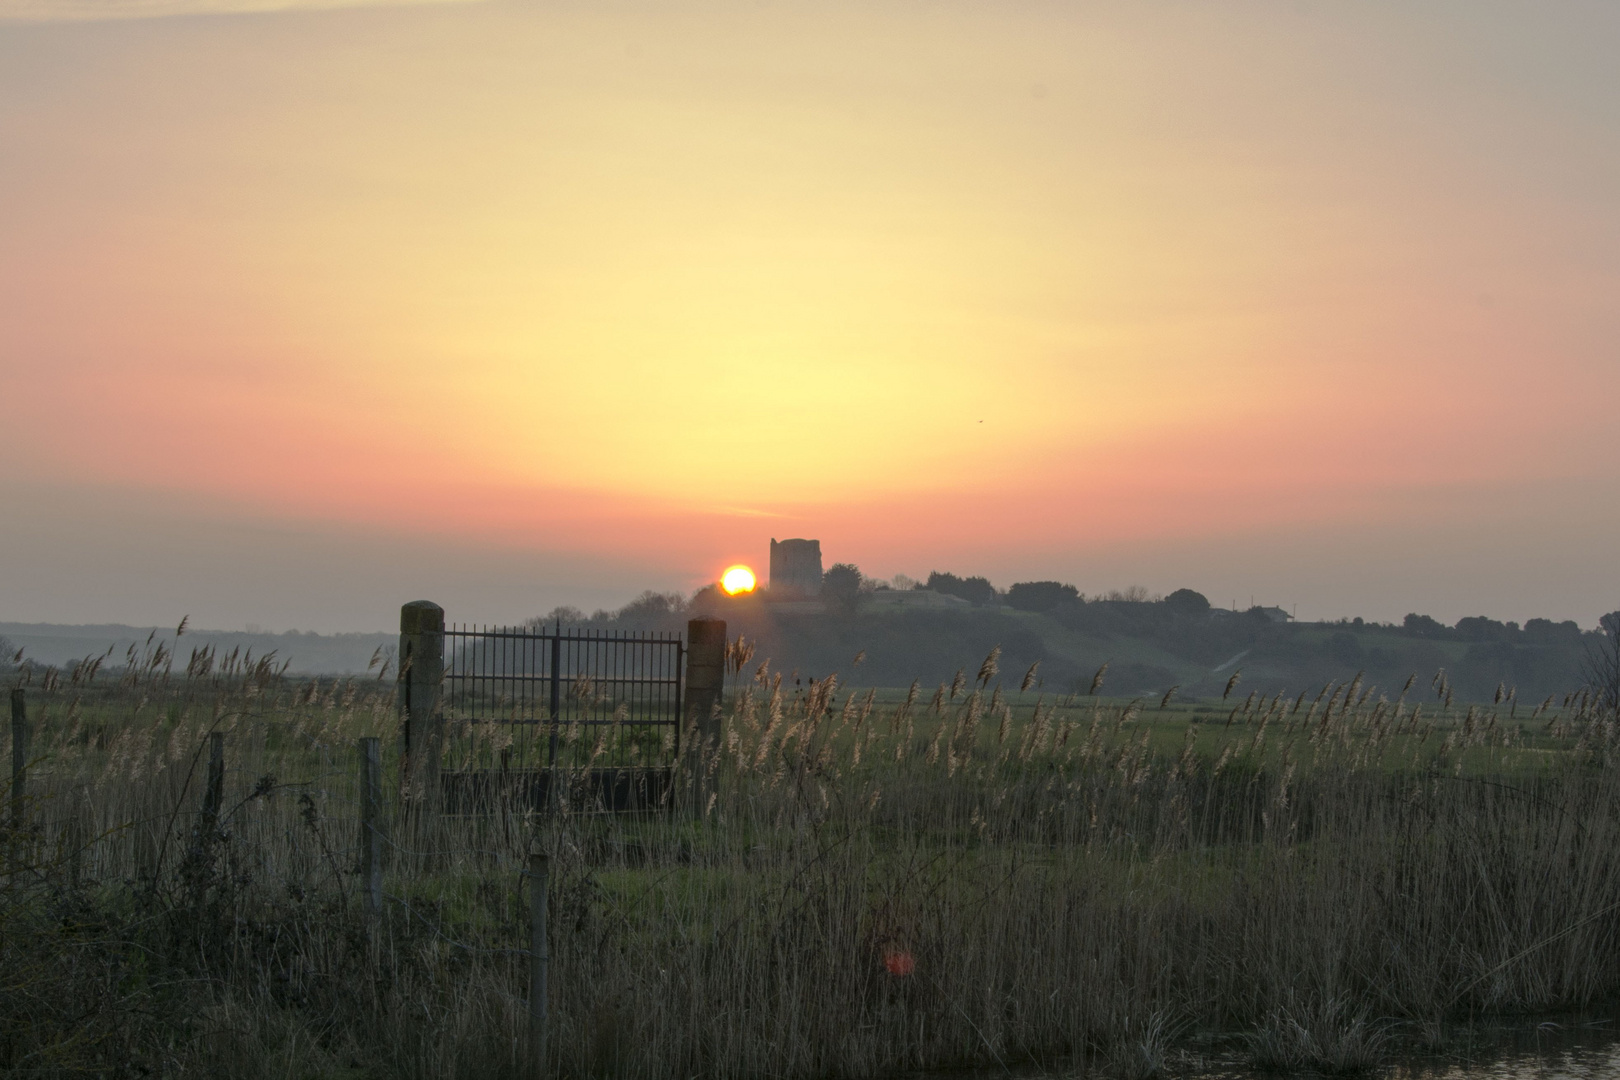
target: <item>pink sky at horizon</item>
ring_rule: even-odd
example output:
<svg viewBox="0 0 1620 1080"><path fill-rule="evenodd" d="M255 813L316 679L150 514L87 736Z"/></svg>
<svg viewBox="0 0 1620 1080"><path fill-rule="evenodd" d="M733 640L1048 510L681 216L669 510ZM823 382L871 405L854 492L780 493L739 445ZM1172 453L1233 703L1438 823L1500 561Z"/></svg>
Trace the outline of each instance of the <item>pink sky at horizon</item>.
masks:
<svg viewBox="0 0 1620 1080"><path fill-rule="evenodd" d="M0 0L0 365L13 407L0 431L9 506L0 545L18 572L0 590L0 620L172 622L180 606L202 624L374 629L402 599L430 594L480 620L519 618L561 603L612 607L644 588L694 588L735 560L761 567L768 538L807 534L870 572L1062 578L1090 593L1135 583L1299 606L1301 615L1562 617L1588 624L1620 603L1607 543L1620 519L1620 428L1607 416L1620 381L1620 89L1604 56L1620 16L1595 4L1523 12L1506 5L1101 5L701 5L466 3L50 22L38 3ZM164 0L164 12L257 7Z"/></svg>

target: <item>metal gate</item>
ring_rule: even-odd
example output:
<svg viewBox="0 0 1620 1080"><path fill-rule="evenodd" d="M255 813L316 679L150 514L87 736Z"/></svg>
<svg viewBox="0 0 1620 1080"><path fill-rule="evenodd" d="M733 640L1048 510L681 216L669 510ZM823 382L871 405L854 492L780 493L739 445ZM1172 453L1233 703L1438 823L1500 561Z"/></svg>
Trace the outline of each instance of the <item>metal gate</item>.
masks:
<svg viewBox="0 0 1620 1080"><path fill-rule="evenodd" d="M538 806L550 805L554 797L596 803L613 810L647 808L665 801L679 748L685 646L680 633L605 631L562 627L473 627L453 624L444 630L444 673L441 694L445 739L442 777L447 811L467 811L500 795Z"/></svg>

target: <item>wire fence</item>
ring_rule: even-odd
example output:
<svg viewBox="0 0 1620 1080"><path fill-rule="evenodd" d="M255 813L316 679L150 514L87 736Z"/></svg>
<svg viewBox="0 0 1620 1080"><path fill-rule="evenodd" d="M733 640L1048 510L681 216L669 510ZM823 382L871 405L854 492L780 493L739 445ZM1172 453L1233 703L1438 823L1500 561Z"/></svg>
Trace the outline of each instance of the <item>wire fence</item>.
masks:
<svg viewBox="0 0 1620 1080"><path fill-rule="evenodd" d="M678 633L587 630L556 627L447 627L444 636L444 673L441 698L447 738L444 767L447 772L516 771L562 768L628 769L667 766L679 752L684 644Z"/></svg>
<svg viewBox="0 0 1620 1080"><path fill-rule="evenodd" d="M80 671L72 679L41 668L17 672L5 742L12 767L6 808L13 838L43 858L70 860L76 876L103 881L173 879L203 849L213 858L243 859L233 873L294 883L328 880L344 892L355 892L368 832L377 832L390 871L437 873L454 866L512 870L522 867L535 815L545 809L577 813L604 809L580 797L590 786L562 769L556 798L546 803L515 787L494 786L470 813L427 816L400 797L397 699L392 681L362 678L298 680L263 668L244 677L241 668L196 672L182 675L156 668L132 678L127 670ZM376 792L366 799L363 740L377 743Z"/></svg>
<svg viewBox="0 0 1620 1080"><path fill-rule="evenodd" d="M204 817L259 850L281 850L294 877L324 862L335 875L360 853L365 796L358 745L368 737L379 744L371 801L392 817L413 812L401 789L400 698L385 661L374 677L292 678L275 656L193 648L182 669L174 642L154 638L115 664L105 655L57 668L24 662L12 672L14 715L8 738L13 778L9 795L15 823L26 817L37 838L73 848L87 873L118 876L146 872L184 846ZM424 801L451 819L434 824L445 845L422 847L422 822L388 836L388 858L521 860L526 823L533 814L664 809L672 796L672 767L679 752L685 645L679 633L601 631L560 627L447 627L434 722L442 725L441 791ZM207 758L215 734L222 737L217 761Z"/></svg>

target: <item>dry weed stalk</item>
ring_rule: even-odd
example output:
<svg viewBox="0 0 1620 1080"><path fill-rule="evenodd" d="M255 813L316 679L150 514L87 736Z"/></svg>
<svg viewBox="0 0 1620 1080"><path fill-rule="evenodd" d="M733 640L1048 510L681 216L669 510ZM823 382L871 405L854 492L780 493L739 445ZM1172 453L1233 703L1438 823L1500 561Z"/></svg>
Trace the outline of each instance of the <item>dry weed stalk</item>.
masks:
<svg viewBox="0 0 1620 1080"><path fill-rule="evenodd" d="M610 816L588 791L590 764L647 762L674 737L625 745L630 717L622 702L592 731L575 718L560 733L570 766L554 809L538 813L516 783L492 814L391 824L384 914L368 922L353 881L358 807L352 740L375 734L396 754L389 687L372 679L289 681L270 658L193 656L183 675L155 647L132 656L134 672L88 661L57 678L37 673L42 763L27 828L4 845L36 881L0 896L0 953L21 978L0 989L0 1039L91 1071L115 1057L181 1075L269 1076L291 1059L334 1072L360 1060L382 1076L519 1076L524 984L518 869L532 843L553 855L554 1075L570 1077L871 1075L923 1067L1078 1056L1150 1066L1184 1029L1248 1028L1257 1058L1330 1068L1378 1058L1382 1034L1365 1017L1426 1018L1469 1010L1576 1006L1620 993L1620 948L1607 917L1620 903L1620 735L1588 696L1513 718L1511 687L1494 704L1428 716L1361 683L1324 686L1314 702L1252 692L1242 707L1254 730L1226 733L1218 712L1069 698L1015 705L983 663L974 689L961 674L919 711L920 684L890 698L823 679L792 700L765 664L736 692L719 742L683 748L706 793L669 814ZM224 797L213 828L201 827L198 753L213 730L229 732ZM522 735L507 725L469 726L479 753L498 756ZM159 996L108 975L138 960L169 990ZM995 719L995 748L979 746L986 716ZM183 1028L180 1016L208 1017L210 1028Z"/></svg>

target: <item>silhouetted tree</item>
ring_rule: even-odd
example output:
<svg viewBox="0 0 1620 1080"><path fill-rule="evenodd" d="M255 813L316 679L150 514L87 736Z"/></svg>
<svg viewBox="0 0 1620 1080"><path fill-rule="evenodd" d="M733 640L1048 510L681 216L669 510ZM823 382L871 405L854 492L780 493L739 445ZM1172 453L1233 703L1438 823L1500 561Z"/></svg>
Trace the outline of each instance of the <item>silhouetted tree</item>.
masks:
<svg viewBox="0 0 1620 1080"><path fill-rule="evenodd" d="M687 599L679 592L663 593L650 590L644 592L616 613L616 619L622 622L655 621L682 614L687 606Z"/></svg>
<svg viewBox="0 0 1620 1080"><path fill-rule="evenodd" d="M1169 594L1163 601L1167 608L1178 614L1195 615L1207 613L1211 607L1210 603L1204 595L1189 588L1180 588Z"/></svg>
<svg viewBox="0 0 1620 1080"><path fill-rule="evenodd" d="M856 565L845 563L837 563L823 573L822 596L826 603L848 610L853 610L863 582L863 575Z"/></svg>
<svg viewBox="0 0 1620 1080"><path fill-rule="evenodd" d="M1597 696L1600 707L1610 713L1620 715L1620 610L1600 617L1597 636L1588 641L1583 664L1583 671L1588 685Z"/></svg>
<svg viewBox="0 0 1620 1080"><path fill-rule="evenodd" d="M1406 632L1414 636L1429 638L1444 638L1450 636L1450 629L1430 616L1410 613L1404 617L1403 627Z"/></svg>
<svg viewBox="0 0 1620 1080"><path fill-rule="evenodd" d="M583 611L577 607L570 605L560 605L544 615L526 620L524 625L528 627L545 627L559 624L572 626L587 622L587 617Z"/></svg>
<svg viewBox="0 0 1620 1080"><path fill-rule="evenodd" d="M1460 618L1456 625L1457 636L1466 641L1504 641L1510 636L1507 624L1482 616Z"/></svg>
<svg viewBox="0 0 1620 1080"><path fill-rule="evenodd" d="M956 596L978 605L987 605L997 603L998 595L988 579L981 577L961 578L953 574L935 571L930 573L925 588L945 594Z"/></svg>
<svg viewBox="0 0 1620 1080"><path fill-rule="evenodd" d="M1549 619L1531 618L1524 624L1524 632L1526 639L1533 644L1566 644L1580 641L1582 636L1578 625L1573 619L1555 623Z"/></svg>
<svg viewBox="0 0 1620 1080"><path fill-rule="evenodd" d="M1064 603L1079 600L1077 587L1055 581L1018 582L1009 587L1006 597L1007 604L1021 611L1046 612Z"/></svg>

